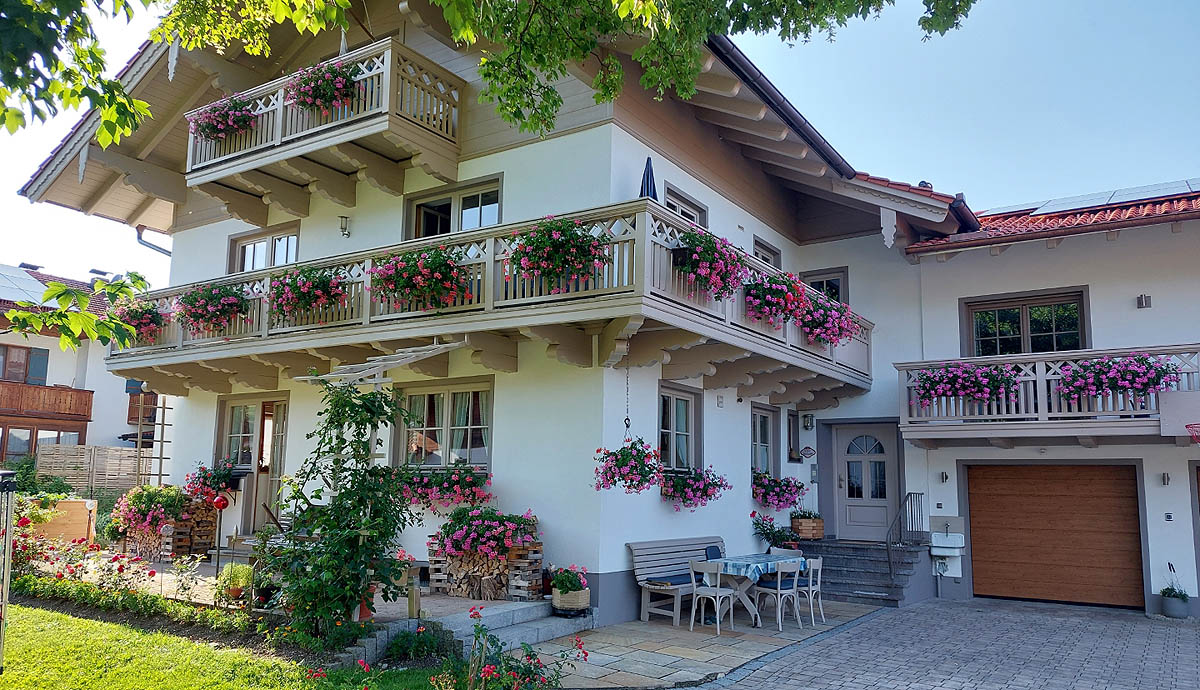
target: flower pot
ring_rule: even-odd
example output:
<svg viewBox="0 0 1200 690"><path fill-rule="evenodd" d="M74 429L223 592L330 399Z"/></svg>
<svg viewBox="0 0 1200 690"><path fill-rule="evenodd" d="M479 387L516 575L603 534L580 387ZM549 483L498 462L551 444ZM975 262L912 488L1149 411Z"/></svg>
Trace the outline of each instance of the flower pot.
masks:
<svg viewBox="0 0 1200 690"><path fill-rule="evenodd" d="M360 601L357 620L362 621L367 621L371 619L373 615L371 605L374 599L374 595L377 589L377 585L373 583L368 586L366 593Z"/></svg>
<svg viewBox="0 0 1200 690"><path fill-rule="evenodd" d="M227 596L232 599L235 600L241 599L244 593L244 588L240 587L227 587L226 592Z"/></svg>
<svg viewBox="0 0 1200 690"><path fill-rule="evenodd" d="M1188 617L1190 608L1188 602L1182 599L1175 597L1162 597L1162 612L1164 616L1171 618L1182 619Z"/></svg>
<svg viewBox="0 0 1200 690"><path fill-rule="evenodd" d="M791 519L791 529L800 539L823 539L824 535L823 519Z"/></svg>
<svg viewBox="0 0 1200 690"><path fill-rule="evenodd" d="M590 588L585 588L581 590L567 593L562 592L555 587L552 592L552 606L556 609L567 611L576 611L587 609L590 605Z"/></svg>
<svg viewBox="0 0 1200 690"><path fill-rule="evenodd" d="M687 263L690 259L694 251L692 247L678 247L671 250L672 264L674 267L678 267Z"/></svg>

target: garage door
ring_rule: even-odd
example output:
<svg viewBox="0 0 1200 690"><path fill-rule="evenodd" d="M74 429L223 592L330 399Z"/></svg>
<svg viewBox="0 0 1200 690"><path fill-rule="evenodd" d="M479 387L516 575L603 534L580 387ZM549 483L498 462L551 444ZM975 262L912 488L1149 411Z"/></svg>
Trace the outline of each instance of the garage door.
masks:
<svg viewBox="0 0 1200 690"><path fill-rule="evenodd" d="M1134 466L1064 466L1058 465L974 466L967 468L970 548L974 594L980 595L1138 607L1144 606L1139 509L1136 473Z"/></svg>

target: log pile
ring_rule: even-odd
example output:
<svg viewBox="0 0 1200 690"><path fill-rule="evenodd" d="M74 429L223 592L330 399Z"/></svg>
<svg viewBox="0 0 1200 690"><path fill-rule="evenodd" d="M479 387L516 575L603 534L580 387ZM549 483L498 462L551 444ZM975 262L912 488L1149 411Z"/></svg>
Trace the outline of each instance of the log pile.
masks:
<svg viewBox="0 0 1200 690"><path fill-rule="evenodd" d="M430 592L442 592L452 596L483 600L507 599L517 601L527 601L541 598L542 580L542 544L536 542L526 546L511 549L505 560L494 560L479 554L444 557L430 555Z"/></svg>
<svg viewBox="0 0 1200 690"><path fill-rule="evenodd" d="M186 555L193 554L206 554L215 546L217 512L214 506L206 501L193 499L185 507L183 511L187 518L174 521L171 533L163 537L162 552L166 554Z"/></svg>

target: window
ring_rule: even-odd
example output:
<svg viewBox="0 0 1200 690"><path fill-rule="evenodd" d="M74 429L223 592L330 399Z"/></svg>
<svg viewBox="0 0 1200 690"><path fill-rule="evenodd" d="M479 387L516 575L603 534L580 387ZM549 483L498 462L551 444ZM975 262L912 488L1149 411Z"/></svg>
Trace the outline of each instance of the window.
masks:
<svg viewBox="0 0 1200 690"><path fill-rule="evenodd" d="M867 497L873 499L887 499L886 459L867 459L847 460L847 498L864 498L864 490ZM885 451L879 440L872 436L862 435L851 440L846 452L850 456L863 456L884 455Z"/></svg>
<svg viewBox="0 0 1200 690"><path fill-rule="evenodd" d="M407 390L406 408L416 420L402 429L405 461L413 465L442 466L466 463L477 466L490 465L490 425L492 413L492 393L490 385L475 383L436 389Z"/></svg>
<svg viewBox="0 0 1200 690"><path fill-rule="evenodd" d="M696 200L680 191L668 183L665 188L664 203L668 209L679 215L689 222L701 227L708 227L708 208Z"/></svg>
<svg viewBox="0 0 1200 690"><path fill-rule="evenodd" d="M982 356L1048 352L1080 349L1085 347L1084 304L1082 293L1070 293L968 303L966 310L969 347L965 348L968 356Z"/></svg>
<svg viewBox="0 0 1200 690"><path fill-rule="evenodd" d="M481 184L476 184L429 199L415 202L413 206L411 234L413 238L431 237L455 232L472 230L497 224L501 221L499 180Z"/></svg>
<svg viewBox="0 0 1200 690"><path fill-rule="evenodd" d="M772 266L778 268L782 267L781 251L770 244L755 236L753 246L753 253L755 257Z"/></svg>
<svg viewBox="0 0 1200 690"><path fill-rule="evenodd" d="M157 394L153 393L130 393L127 411L127 423L134 426L139 424L139 416L144 424L153 423L156 415L157 398Z"/></svg>
<svg viewBox="0 0 1200 690"><path fill-rule="evenodd" d="M32 441L33 439L33 430L29 428L9 427L5 436L4 460L9 461L33 454L34 450Z"/></svg>
<svg viewBox="0 0 1200 690"><path fill-rule="evenodd" d="M754 471L777 475L776 464L776 444L774 436L777 425L777 413L772 409L757 407L751 409L751 466Z"/></svg>
<svg viewBox="0 0 1200 690"><path fill-rule="evenodd" d="M660 453L664 467L668 469L686 469L696 466L695 461L697 423L697 395L683 391L663 389L660 393Z"/></svg>
<svg viewBox="0 0 1200 690"><path fill-rule="evenodd" d="M239 272L259 270L294 263L298 260L299 223L291 222L252 236L235 237L232 241L230 272Z"/></svg>
<svg viewBox="0 0 1200 690"><path fill-rule="evenodd" d="M848 304L849 300L848 291L848 268L843 268L821 270L803 273L801 279L811 287L833 300Z"/></svg>
<svg viewBox="0 0 1200 690"><path fill-rule="evenodd" d="M251 465L255 460L255 441L258 430L259 414L261 403L255 402L248 404L232 404L227 407L225 433L221 451L222 457L234 459L235 464L242 465Z"/></svg>
<svg viewBox="0 0 1200 690"><path fill-rule="evenodd" d="M24 383L32 385L46 385L49 349L7 345L0 345L0 380Z"/></svg>

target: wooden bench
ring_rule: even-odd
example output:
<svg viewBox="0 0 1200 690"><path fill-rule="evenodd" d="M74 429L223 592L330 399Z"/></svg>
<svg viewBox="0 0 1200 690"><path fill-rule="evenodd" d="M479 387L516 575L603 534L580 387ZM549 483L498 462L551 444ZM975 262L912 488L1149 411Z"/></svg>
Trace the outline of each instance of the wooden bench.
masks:
<svg viewBox="0 0 1200 690"><path fill-rule="evenodd" d="M723 538L715 536L626 543L632 555L635 578L642 591L640 617L641 621L648 621L651 613L671 616L673 625L679 625L682 597L693 593L695 582L691 580L689 562L693 560L706 560L708 547L717 547L723 557L725 553ZM672 608L663 608L670 601ZM654 600L654 595L663 595Z"/></svg>

